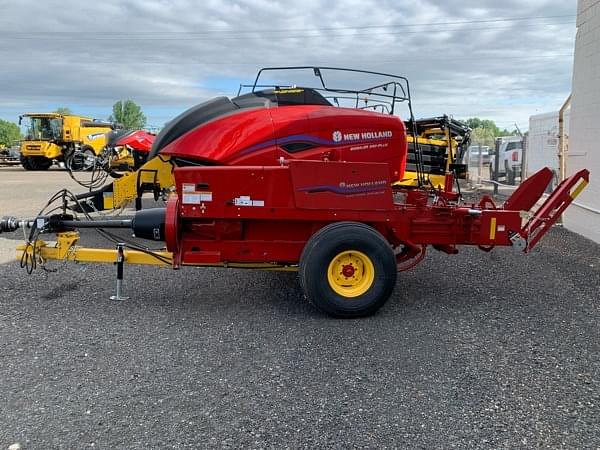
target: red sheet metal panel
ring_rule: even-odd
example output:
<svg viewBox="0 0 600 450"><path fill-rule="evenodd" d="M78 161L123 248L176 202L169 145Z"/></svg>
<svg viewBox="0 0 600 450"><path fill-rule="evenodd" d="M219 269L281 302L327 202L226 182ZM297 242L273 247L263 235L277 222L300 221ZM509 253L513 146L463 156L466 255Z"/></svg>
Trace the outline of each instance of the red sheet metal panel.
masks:
<svg viewBox="0 0 600 450"><path fill-rule="evenodd" d="M310 209L355 210L389 210L393 208L391 183L387 164L334 162L296 161L290 161L290 169L294 199L297 208Z"/></svg>
<svg viewBox="0 0 600 450"><path fill-rule="evenodd" d="M521 210L498 209L484 202L479 205L457 205L446 201L436 202L423 191L408 191L404 203L394 205L386 165L369 163L345 163L326 161L291 161L288 166L274 167L196 167L180 168L175 171L178 195L169 202L167 217L168 233L177 233L177 237L167 236L169 250L174 251L174 260L186 264L202 264L220 262L258 262L297 263L305 244L315 232L328 223L347 220L365 223L377 229L393 247L427 245L453 253L458 245L478 245L486 248L511 245L513 237L527 238L528 229L522 227ZM538 212L529 226L535 229L537 222L549 220L548 211L563 208L581 189L576 182L587 177L586 173L566 183L550 197L551 201Z"/></svg>

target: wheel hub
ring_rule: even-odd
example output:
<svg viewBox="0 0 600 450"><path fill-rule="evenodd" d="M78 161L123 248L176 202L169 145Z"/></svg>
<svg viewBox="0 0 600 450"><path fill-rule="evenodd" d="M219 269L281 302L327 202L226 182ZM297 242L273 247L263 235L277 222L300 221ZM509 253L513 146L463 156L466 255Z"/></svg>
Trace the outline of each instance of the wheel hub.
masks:
<svg viewBox="0 0 600 450"><path fill-rule="evenodd" d="M344 251L335 256L330 262L328 270L328 282L333 291L344 297L351 298L361 296L370 289L374 281L374 266L370 258L362 252L356 251Z"/></svg>
<svg viewBox="0 0 600 450"><path fill-rule="evenodd" d="M343 266L341 274L345 277L347 278L349 277L353 277L355 270L351 263Z"/></svg>

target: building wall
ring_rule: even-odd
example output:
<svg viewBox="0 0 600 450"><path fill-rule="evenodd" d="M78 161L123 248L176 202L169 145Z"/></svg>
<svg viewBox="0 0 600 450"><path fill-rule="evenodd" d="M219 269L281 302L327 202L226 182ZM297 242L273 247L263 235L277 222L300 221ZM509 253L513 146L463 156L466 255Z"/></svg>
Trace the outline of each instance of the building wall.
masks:
<svg viewBox="0 0 600 450"><path fill-rule="evenodd" d="M600 243L600 49L600 0L578 0L577 31L575 49L569 140L567 159L567 176L582 168L590 169L590 184L576 200L576 205L569 207L563 218L566 227L595 241Z"/></svg>
<svg viewBox="0 0 600 450"><path fill-rule="evenodd" d="M526 166L527 168L526 176L530 176L544 167L550 167L557 176L557 180L560 176L559 147L559 111L552 112L534 115L529 117L529 129L526 154L527 162ZM568 147L568 139L570 119L570 109L567 108L564 115L565 131L564 133L565 143Z"/></svg>

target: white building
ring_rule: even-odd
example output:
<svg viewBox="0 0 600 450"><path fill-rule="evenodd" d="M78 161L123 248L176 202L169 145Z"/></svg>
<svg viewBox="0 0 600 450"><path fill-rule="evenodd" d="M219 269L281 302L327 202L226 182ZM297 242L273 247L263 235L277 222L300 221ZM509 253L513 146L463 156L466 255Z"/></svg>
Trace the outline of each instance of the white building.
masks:
<svg viewBox="0 0 600 450"><path fill-rule="evenodd" d="M530 176L539 170L545 167L550 167L555 174L554 186L560 178L559 139L559 111L552 112L534 115L529 117L529 131L528 135L526 156L527 160L526 165L526 177ZM568 149L568 133L570 120L570 109L567 108L563 116L565 133L563 137L565 145Z"/></svg>
<svg viewBox="0 0 600 450"><path fill-rule="evenodd" d="M578 0L577 30L575 50L569 136L569 147L566 160L567 176L585 167L591 171L590 184L567 210L564 216L564 222L566 227L595 241L600 243L600 73L600 0Z"/></svg>

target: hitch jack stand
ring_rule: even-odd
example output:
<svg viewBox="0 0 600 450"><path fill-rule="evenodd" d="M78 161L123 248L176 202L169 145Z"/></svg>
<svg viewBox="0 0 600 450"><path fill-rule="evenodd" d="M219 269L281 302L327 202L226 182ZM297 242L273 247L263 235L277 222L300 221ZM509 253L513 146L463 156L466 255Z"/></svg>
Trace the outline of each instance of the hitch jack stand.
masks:
<svg viewBox="0 0 600 450"><path fill-rule="evenodd" d="M124 255L124 244L119 242L116 246L117 254L117 259L115 263L117 267L116 290L115 295L110 296L110 300L117 301L123 301L128 299L129 297L122 295L123 285L123 270L125 258Z"/></svg>

